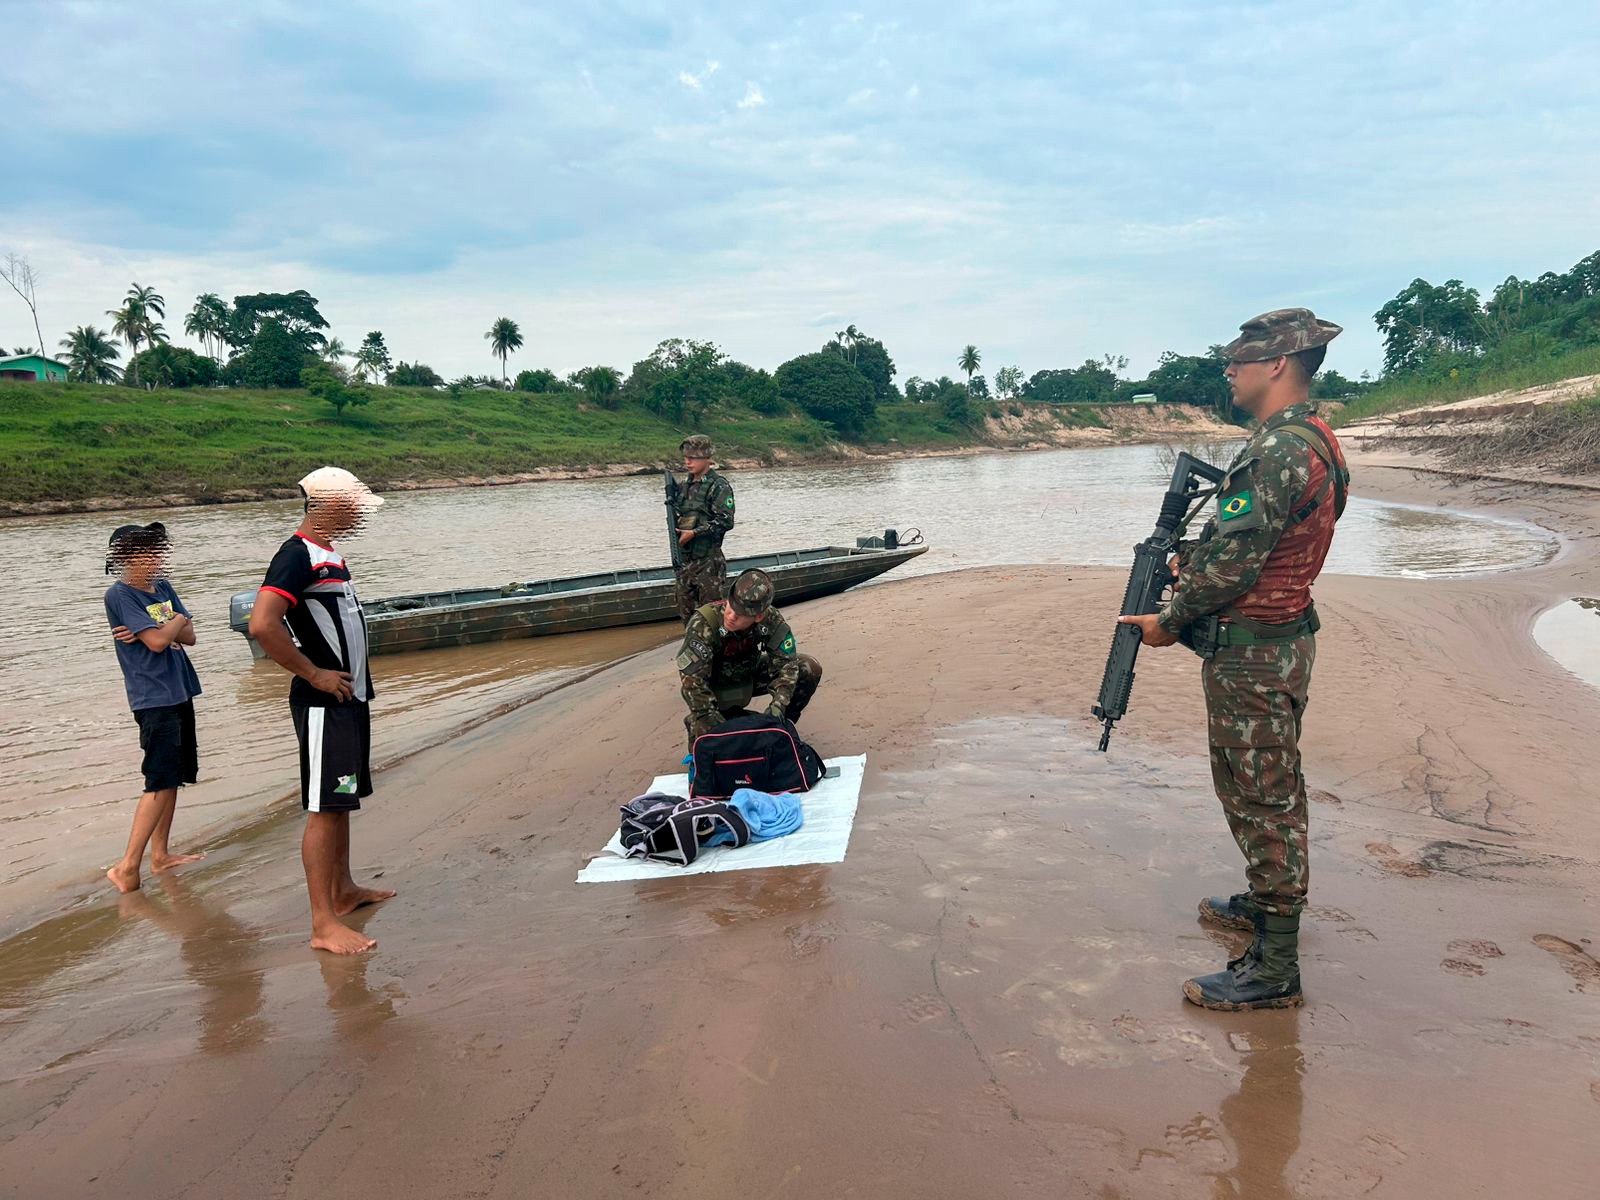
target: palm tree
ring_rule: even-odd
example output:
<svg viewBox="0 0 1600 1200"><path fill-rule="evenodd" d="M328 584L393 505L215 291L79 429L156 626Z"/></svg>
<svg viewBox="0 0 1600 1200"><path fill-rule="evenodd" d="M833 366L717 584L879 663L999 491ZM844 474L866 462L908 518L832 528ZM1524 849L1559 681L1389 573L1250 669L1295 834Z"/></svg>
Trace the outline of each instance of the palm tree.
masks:
<svg viewBox="0 0 1600 1200"><path fill-rule="evenodd" d="M856 347L862 336L860 332L852 322L843 330L836 333L835 337L840 347L841 353L849 362L854 363L856 358Z"/></svg>
<svg viewBox="0 0 1600 1200"><path fill-rule="evenodd" d="M197 338L201 343L203 353L212 357L210 344L213 333L210 310L205 306L208 294L197 297L195 304L184 320L184 331L186 335Z"/></svg>
<svg viewBox="0 0 1600 1200"><path fill-rule="evenodd" d="M228 303L215 294L208 293L202 298L208 311L211 328L211 336L216 346L219 360L223 347L232 347L233 323L233 315Z"/></svg>
<svg viewBox="0 0 1600 1200"><path fill-rule="evenodd" d="M327 361L338 363L345 357L350 356L350 352L341 339L335 337L327 340L324 352L324 356Z"/></svg>
<svg viewBox="0 0 1600 1200"><path fill-rule="evenodd" d="M144 287L134 282L126 296L124 306L118 310L108 310L106 315L114 317L113 333L127 341L131 347L130 364L130 382L137 383L137 364L132 361L137 356L139 343L144 340L153 343L166 340L164 325L151 317L164 317L164 298L151 287Z"/></svg>
<svg viewBox="0 0 1600 1200"><path fill-rule="evenodd" d="M981 354L975 345L968 344L964 349L958 361L958 367L968 375L968 385L969 391L972 377L981 364Z"/></svg>
<svg viewBox="0 0 1600 1200"><path fill-rule="evenodd" d="M69 366L69 379L76 382L113 383L120 377L121 372L114 364L121 353L107 334L92 326L79 326L59 343L66 353Z"/></svg>
<svg viewBox="0 0 1600 1200"><path fill-rule="evenodd" d="M204 351L214 359L220 358L220 351L227 342L229 327L229 316L227 303L214 293L206 293L197 297L193 308L185 319L184 329L186 334L200 339ZM214 342L216 349L211 349Z"/></svg>
<svg viewBox="0 0 1600 1200"><path fill-rule="evenodd" d="M484 337L491 341L492 353L502 359L502 383L506 383L507 375L506 361L510 353L523 347L523 339L517 324L509 318L501 317L495 321Z"/></svg>
<svg viewBox="0 0 1600 1200"><path fill-rule="evenodd" d="M392 366L391 360L381 331L370 331L365 337L361 346L354 354L355 372L359 380L365 383L369 375L384 376Z"/></svg>
<svg viewBox="0 0 1600 1200"><path fill-rule="evenodd" d="M602 365L584 369L578 373L580 385L588 396L603 407L610 407L608 402L618 391L622 383L620 373L614 368Z"/></svg>

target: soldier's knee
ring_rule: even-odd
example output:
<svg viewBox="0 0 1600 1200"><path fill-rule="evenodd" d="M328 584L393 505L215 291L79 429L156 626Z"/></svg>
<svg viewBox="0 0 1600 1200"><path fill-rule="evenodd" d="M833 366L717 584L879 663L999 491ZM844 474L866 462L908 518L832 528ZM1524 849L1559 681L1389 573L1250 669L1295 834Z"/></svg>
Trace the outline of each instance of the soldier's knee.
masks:
<svg viewBox="0 0 1600 1200"><path fill-rule="evenodd" d="M814 658L808 655L797 655L797 659L802 677L807 678L814 684L819 683L823 676L823 671L819 662Z"/></svg>

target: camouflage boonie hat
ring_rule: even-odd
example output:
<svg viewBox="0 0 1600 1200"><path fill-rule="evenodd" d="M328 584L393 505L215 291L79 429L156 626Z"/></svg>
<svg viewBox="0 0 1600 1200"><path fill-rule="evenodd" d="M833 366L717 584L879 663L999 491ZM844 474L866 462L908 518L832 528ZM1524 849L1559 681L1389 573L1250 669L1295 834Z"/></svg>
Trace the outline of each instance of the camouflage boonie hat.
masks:
<svg viewBox="0 0 1600 1200"><path fill-rule="evenodd" d="M1268 312L1252 318L1240 326L1241 334L1224 348L1222 355L1230 361L1243 362L1265 361L1326 345L1342 331L1342 327L1316 317L1311 310L1304 308L1288 308Z"/></svg>
<svg viewBox="0 0 1600 1200"><path fill-rule="evenodd" d="M741 573L734 582L729 592L729 603L735 612L745 617L760 618L770 609L774 595L774 586L769 576L762 570L751 568Z"/></svg>
<svg viewBox="0 0 1600 1200"><path fill-rule="evenodd" d="M684 438L680 445L680 451L686 457L711 458L713 451L713 445L711 440L708 436L701 434L695 434Z"/></svg>

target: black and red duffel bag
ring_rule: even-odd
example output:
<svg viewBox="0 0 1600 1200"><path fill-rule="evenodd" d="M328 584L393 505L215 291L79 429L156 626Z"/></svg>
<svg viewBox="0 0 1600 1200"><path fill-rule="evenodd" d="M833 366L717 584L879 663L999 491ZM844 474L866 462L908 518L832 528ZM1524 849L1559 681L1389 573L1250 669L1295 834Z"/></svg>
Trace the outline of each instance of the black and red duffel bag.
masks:
<svg viewBox="0 0 1600 1200"><path fill-rule="evenodd" d="M757 714L748 714L730 719L695 740L692 751L691 796L726 800L740 787L770 793L808 792L824 774L824 765L818 753L802 740L790 720Z"/></svg>

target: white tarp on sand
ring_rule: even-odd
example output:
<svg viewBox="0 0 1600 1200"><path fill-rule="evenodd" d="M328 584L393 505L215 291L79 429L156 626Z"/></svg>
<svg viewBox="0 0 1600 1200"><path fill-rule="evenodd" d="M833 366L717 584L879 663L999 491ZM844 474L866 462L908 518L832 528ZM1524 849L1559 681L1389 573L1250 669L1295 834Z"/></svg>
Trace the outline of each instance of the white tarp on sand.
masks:
<svg viewBox="0 0 1600 1200"><path fill-rule="evenodd" d="M607 845L577 876L578 883L667 878L693 874L842 861L846 854L864 773L866 754L824 760L829 767L839 767L838 777L823 779L801 798L804 821L801 829L787 836L739 848L720 847L702 851L689 867L623 857L619 836L615 831ZM687 775L658 776L646 790L687 797L688 791Z"/></svg>

